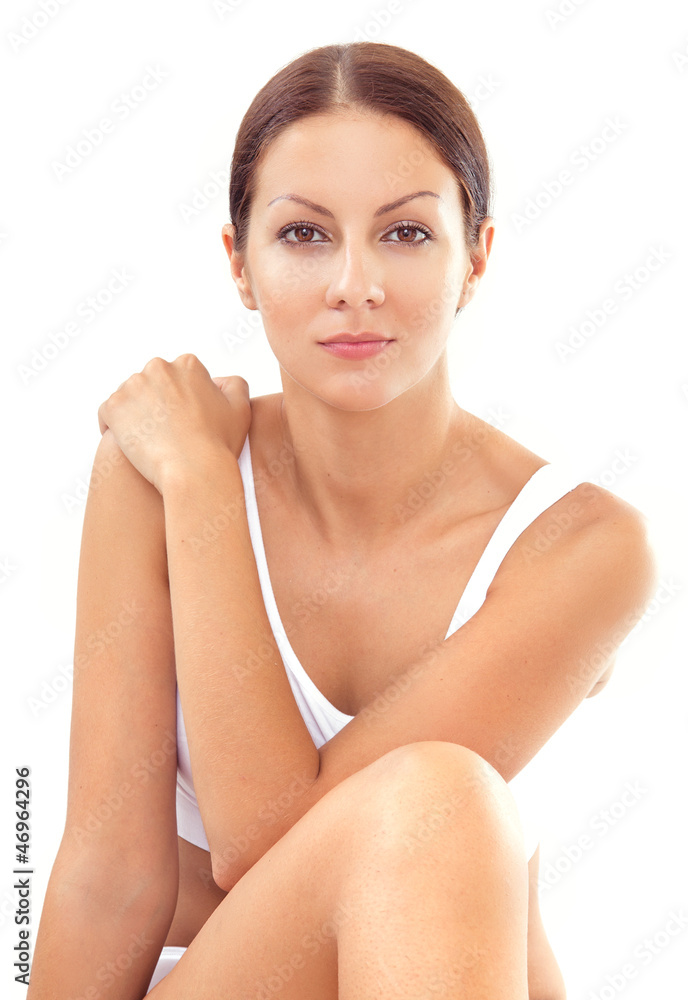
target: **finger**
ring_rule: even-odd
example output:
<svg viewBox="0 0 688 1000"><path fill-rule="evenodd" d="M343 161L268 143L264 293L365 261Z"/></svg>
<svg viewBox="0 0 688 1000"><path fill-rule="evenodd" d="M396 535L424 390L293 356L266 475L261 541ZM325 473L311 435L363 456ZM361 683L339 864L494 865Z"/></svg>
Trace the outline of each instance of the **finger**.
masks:
<svg viewBox="0 0 688 1000"><path fill-rule="evenodd" d="M234 375L218 377L213 377L212 381L224 391L232 388L244 393L246 395L248 395L249 389L248 383L242 376Z"/></svg>

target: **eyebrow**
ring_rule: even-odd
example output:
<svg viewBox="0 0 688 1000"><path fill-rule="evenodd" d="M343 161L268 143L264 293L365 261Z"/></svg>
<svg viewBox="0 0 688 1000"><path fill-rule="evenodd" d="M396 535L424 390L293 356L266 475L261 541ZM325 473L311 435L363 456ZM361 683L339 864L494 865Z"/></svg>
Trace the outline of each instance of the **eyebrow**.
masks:
<svg viewBox="0 0 688 1000"><path fill-rule="evenodd" d="M420 191L404 196L397 200L380 206L374 213L374 217L378 217L399 207L409 201L422 196L431 196L436 198L442 200L438 193L430 191ZM292 194L285 194L273 199L268 205L268 207L280 200L289 200L297 202L309 208L313 211L328 217L334 218L334 214L326 208L298 195Z"/></svg>

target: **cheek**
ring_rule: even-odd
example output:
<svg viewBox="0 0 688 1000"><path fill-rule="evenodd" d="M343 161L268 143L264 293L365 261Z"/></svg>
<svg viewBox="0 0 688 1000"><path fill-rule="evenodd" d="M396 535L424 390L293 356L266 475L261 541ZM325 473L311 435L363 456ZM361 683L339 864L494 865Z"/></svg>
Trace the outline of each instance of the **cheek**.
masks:
<svg viewBox="0 0 688 1000"><path fill-rule="evenodd" d="M454 321L460 291L455 281L435 272L416 276L413 282L409 282L403 291L400 291L398 301L405 304L404 314L401 318L405 337L413 343L426 342L430 350L432 342L446 338Z"/></svg>
<svg viewBox="0 0 688 1000"><path fill-rule="evenodd" d="M282 316L292 308L302 308L305 299L322 292L322 282L326 279L322 264L309 254L301 254L297 251L286 251L292 256L276 255L271 262L268 258L260 271L256 285L260 311L268 317L278 313Z"/></svg>

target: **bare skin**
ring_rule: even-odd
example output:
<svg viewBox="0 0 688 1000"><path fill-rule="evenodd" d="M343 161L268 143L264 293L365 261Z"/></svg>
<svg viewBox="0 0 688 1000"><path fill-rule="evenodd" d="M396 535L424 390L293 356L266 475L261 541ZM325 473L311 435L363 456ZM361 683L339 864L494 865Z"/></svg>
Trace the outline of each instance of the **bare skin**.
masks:
<svg viewBox="0 0 688 1000"><path fill-rule="evenodd" d="M156 1000L258 996L256 981L291 963L279 986L280 1000L421 1000L439 969L447 996L502 1000L563 1000L565 991L537 911L537 857L528 866L516 805L507 783L604 677L596 650L615 648L653 592L653 576L640 513L606 491L584 483L537 518L512 545L472 623L442 641L465 583L506 509L545 460L460 408L452 396L446 347L457 310L469 303L485 270L494 228L486 218L468 252L456 178L410 125L349 111L297 122L275 138L258 168L247 243L239 253L232 226L223 227L223 240L242 303L260 314L280 371L283 393L251 400L234 376L220 392L193 354L169 363L156 358L113 393L98 412L103 438L96 457L112 471L89 496L80 565L68 818L39 933L31 997L89 995L103 962L131 955L131 935L147 935L135 959L120 966L122 996L142 996L164 941L187 949L153 993ZM335 706L355 717L316 752L276 656L241 689L224 675L225 656L255 648L264 616L246 525L236 520L199 563L185 543L239 485L237 422L247 418L265 547L279 611L306 672ZM107 801L141 759L152 759L175 719L175 681L187 681L188 732L196 726L195 778L213 856L178 838L174 812L175 757L165 754L140 795L129 794L107 822L85 832L95 803ZM256 826L258 840L229 862L226 847L256 819L255 791L279 794L293 761L307 789L280 826ZM361 710L391 681L414 665L426 644L440 649L413 686L374 726ZM387 345L371 367L335 356L321 342L343 334L381 337ZM92 636L133 596L146 610L99 656L86 655ZM332 926L343 907L351 914L297 970L303 934ZM454 470L419 507L408 499L428 475L454 458ZM561 513L543 558L530 566L526 550ZM444 819L422 844L415 831L437 807ZM513 735L514 752L498 765L495 749ZM310 616L302 608L320 591L330 595ZM416 161L415 172L401 183L397 164ZM227 607L244 629L227 630ZM445 810L462 788L461 808Z"/></svg>
<svg viewBox="0 0 688 1000"><path fill-rule="evenodd" d="M253 415L249 438L255 480L269 485L259 491L258 504L270 575L280 615L299 660L324 695L339 709L353 716L383 690L408 657L408 651L443 639L460 595L496 525L525 482L546 461L475 416L475 429L485 432L485 442L477 453L485 490L469 502L451 489L441 490L430 504L403 525L397 546L377 552L359 551L353 543L348 553L328 548L295 502L288 475L271 475L269 468L283 444L280 429L281 393L252 399ZM227 894L212 881L210 853L179 837L180 877L178 903L165 944L187 946ZM528 863L529 884L527 953L530 1000L556 1000L563 995L563 981L541 920L537 891L539 848ZM346 581L311 616L302 613L304 598L331 584L335 564ZM500 579L519 570L516 549L504 561L499 570ZM519 541L528 544L528 530Z"/></svg>

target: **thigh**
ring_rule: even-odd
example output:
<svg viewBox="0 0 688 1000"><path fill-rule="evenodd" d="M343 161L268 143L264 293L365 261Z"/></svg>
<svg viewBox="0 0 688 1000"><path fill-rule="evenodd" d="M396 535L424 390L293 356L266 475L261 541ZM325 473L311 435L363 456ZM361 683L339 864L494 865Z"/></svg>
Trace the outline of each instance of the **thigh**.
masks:
<svg viewBox="0 0 688 1000"><path fill-rule="evenodd" d="M347 905L345 888L364 859L368 864L382 836L385 858L399 869L393 844L399 843L398 856L417 866L432 868L433 843L443 840L434 830L429 841L417 839L435 802L446 802L449 795L463 805L473 793L477 755L459 746L424 743L397 748L351 776L329 791L241 878L214 911L168 975L149 992L154 1000L215 1000L244 996L262 1000L279 994L280 1000L337 1000L337 939L341 930L355 925L360 916ZM493 802L499 776L495 773L487 798ZM507 811L517 808L506 799L500 800ZM460 808L447 822L460 821ZM484 779L487 765L481 761L478 766ZM465 777L465 792L459 789ZM511 795L502 782L505 796Z"/></svg>
<svg viewBox="0 0 688 1000"><path fill-rule="evenodd" d="M319 800L231 889L221 901L165 978L149 992L152 1000L211 1000L245 996L261 1000L278 994L281 1000L337 1000L337 922L346 919L346 914L338 910L338 891L346 865L355 813L365 801L367 785L386 768L383 758L344 780Z"/></svg>

